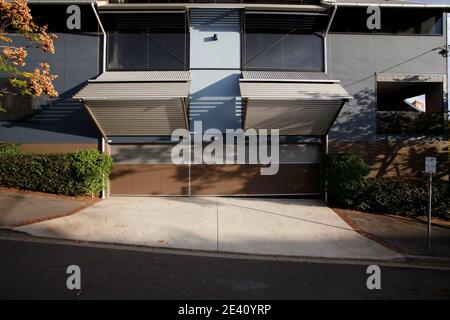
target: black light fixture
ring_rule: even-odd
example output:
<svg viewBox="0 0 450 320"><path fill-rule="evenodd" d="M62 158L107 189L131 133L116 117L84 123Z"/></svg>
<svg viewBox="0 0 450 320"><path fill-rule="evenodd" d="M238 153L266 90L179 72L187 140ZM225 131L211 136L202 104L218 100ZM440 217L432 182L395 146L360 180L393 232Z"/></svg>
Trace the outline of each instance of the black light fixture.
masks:
<svg viewBox="0 0 450 320"><path fill-rule="evenodd" d="M218 39L218 35L217 34L213 34L213 38L212 36L213 41L217 41Z"/></svg>
<svg viewBox="0 0 450 320"><path fill-rule="evenodd" d="M447 46L440 50L439 53L441 55L444 57L448 57L450 48L450 44L449 46Z"/></svg>

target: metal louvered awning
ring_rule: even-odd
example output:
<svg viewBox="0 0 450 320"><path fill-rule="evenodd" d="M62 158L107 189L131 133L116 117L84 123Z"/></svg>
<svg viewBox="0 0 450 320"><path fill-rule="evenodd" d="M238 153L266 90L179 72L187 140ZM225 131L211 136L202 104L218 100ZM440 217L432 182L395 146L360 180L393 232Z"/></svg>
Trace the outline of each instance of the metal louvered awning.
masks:
<svg viewBox="0 0 450 320"><path fill-rule="evenodd" d="M188 129L188 122L185 101L189 93L189 72L142 72L105 72L96 79L91 81L73 97L82 100L91 116L104 136L124 135L145 136L160 136L171 135L174 130L181 128Z"/></svg>
<svg viewBox="0 0 450 320"><path fill-rule="evenodd" d="M189 90L189 82L100 82L94 81L89 83L73 97L77 99L83 99L84 101L101 100L149 100L162 99L185 98L188 96Z"/></svg>
<svg viewBox="0 0 450 320"><path fill-rule="evenodd" d="M246 73L240 83L241 96L247 100L244 124L245 129L251 128L258 129L280 129L280 135L326 135L346 101L352 98L344 88L336 80L332 80L323 74L317 74L309 78L307 74L286 74L280 73L274 74L267 73Z"/></svg>

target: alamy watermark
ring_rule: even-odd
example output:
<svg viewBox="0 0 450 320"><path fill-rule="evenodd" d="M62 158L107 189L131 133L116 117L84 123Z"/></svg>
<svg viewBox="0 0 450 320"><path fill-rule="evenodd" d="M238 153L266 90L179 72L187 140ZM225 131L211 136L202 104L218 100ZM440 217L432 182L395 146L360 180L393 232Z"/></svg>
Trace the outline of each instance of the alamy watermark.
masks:
<svg viewBox="0 0 450 320"><path fill-rule="evenodd" d="M379 266L377 265L371 265L367 267L366 272L366 273L370 275L367 279L366 281L366 285L369 290L375 290L373 289L380 290L381 288L381 270Z"/></svg>
<svg viewBox="0 0 450 320"><path fill-rule="evenodd" d="M279 169L279 129L248 129L244 131L243 129L227 129L225 133L225 139L222 130L212 128L202 131L202 121L195 121L192 134L186 129L177 129L172 133L171 140L178 143L172 148L171 155L172 163L177 164L254 164L269 165L260 169L261 175L276 175Z"/></svg>
<svg viewBox="0 0 450 320"><path fill-rule="evenodd" d="M76 290L74 289L80 290L81 288L81 270L79 266L77 265L69 265L66 270L66 273L69 274L68 279L67 277L66 283L67 289L72 290Z"/></svg>

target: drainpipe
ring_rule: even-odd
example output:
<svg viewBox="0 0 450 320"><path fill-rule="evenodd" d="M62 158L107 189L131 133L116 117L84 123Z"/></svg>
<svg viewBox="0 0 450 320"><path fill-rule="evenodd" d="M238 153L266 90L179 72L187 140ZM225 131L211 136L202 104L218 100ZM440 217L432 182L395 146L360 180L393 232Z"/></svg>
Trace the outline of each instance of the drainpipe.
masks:
<svg viewBox="0 0 450 320"><path fill-rule="evenodd" d="M446 75L447 73L446 80L446 112L447 116L446 127L445 125L447 132L447 140L450 141L450 137L449 126L450 121L449 120L449 116L450 100L449 102L450 94L450 83L449 79L450 73L449 69L450 53L450 35L449 31L450 26L449 25L450 11L445 13L445 18L446 46L447 51L446 64Z"/></svg>
<svg viewBox="0 0 450 320"><path fill-rule="evenodd" d="M323 157L322 162L323 164L329 151L329 142L328 135L329 134L325 135L322 141L323 145ZM328 198L327 185L328 185L327 181L325 177L325 173L324 171L323 190L324 194L323 195L323 199L326 204L328 204ZM322 167L325 172L326 168L324 164Z"/></svg>
<svg viewBox="0 0 450 320"><path fill-rule="evenodd" d="M102 73L106 71L106 43L107 39L105 30L101 22L100 18L93 2L91 4L92 9L102 32L103 36L102 58Z"/></svg>
<svg viewBox="0 0 450 320"><path fill-rule="evenodd" d="M323 40L324 38L324 69L325 73L328 73L328 60L327 53L328 55L327 46L327 36L331 27L333 21L337 10L337 5L333 5L333 9L326 29L324 33ZM322 163L323 163L328 153L328 134L327 134L322 138L323 148ZM324 176L323 185L323 199L326 204L328 203L327 182L327 181ZM323 164L322 169L326 168Z"/></svg>
<svg viewBox="0 0 450 320"><path fill-rule="evenodd" d="M337 10L337 5L333 5L333 9L326 29L324 33L323 40L324 38L324 70L326 74L328 71L328 66L327 47L327 36L331 27L331 25L334 19L335 14Z"/></svg>
<svg viewBox="0 0 450 320"><path fill-rule="evenodd" d="M106 37L106 33L94 4L92 1L91 6L98 23L103 35L102 56L102 72L103 74L106 70L106 41L107 41ZM106 143L108 142L105 142L106 137L102 134L101 141L101 152L104 153L106 152ZM104 187L101 193L101 197L102 199L106 198L106 194L107 192L106 187Z"/></svg>
<svg viewBox="0 0 450 320"><path fill-rule="evenodd" d="M106 149L105 143L105 139L102 135L101 140L101 152L104 153L105 153ZM104 186L101 192L101 197L102 199L106 198L106 190L105 186Z"/></svg>

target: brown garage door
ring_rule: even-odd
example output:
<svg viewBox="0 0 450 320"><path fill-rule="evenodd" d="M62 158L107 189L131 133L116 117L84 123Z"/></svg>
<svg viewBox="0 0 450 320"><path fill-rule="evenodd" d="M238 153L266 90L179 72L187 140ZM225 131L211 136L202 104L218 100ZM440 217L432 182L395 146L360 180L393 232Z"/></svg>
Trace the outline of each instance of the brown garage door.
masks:
<svg viewBox="0 0 450 320"><path fill-rule="evenodd" d="M278 173L274 175L260 175L261 165L249 164L227 164L221 165L191 164L176 165L171 162L170 155L171 145L113 145L110 149L114 162L113 171L110 177L110 192L112 196L131 195L267 195L293 195L298 194L319 195L321 178L320 167L320 145L280 145L280 161Z"/></svg>
<svg viewBox="0 0 450 320"><path fill-rule="evenodd" d="M244 164L242 165L191 165L191 195L289 195L302 194L315 195L320 193L320 165L314 164L280 164L278 174L269 176L260 174L260 170L261 166L255 165Z"/></svg>
<svg viewBox="0 0 450 320"><path fill-rule="evenodd" d="M189 169L188 165L176 165L172 163L170 156L172 145L110 145L110 153L113 159L113 169L110 178L110 193L112 196L133 195L189 195Z"/></svg>

